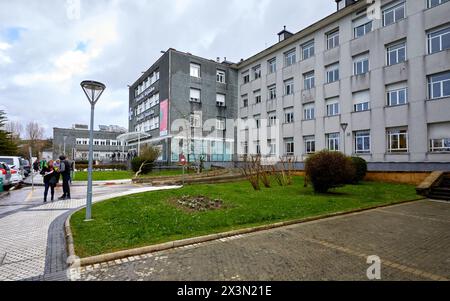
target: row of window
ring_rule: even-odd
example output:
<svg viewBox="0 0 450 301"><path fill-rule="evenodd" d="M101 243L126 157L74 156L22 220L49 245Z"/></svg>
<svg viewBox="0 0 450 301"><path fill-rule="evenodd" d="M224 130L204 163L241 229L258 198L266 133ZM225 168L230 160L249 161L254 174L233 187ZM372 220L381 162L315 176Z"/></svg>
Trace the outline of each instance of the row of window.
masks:
<svg viewBox="0 0 450 301"><path fill-rule="evenodd" d="M196 63L191 63L190 66L190 76L193 77L197 78L201 78L201 65ZM226 72L223 70L216 69L216 81L219 83L225 84L226 82Z"/></svg>
<svg viewBox="0 0 450 301"><path fill-rule="evenodd" d="M427 32L427 36L428 54L436 53L445 50L450 49L450 26L446 26ZM407 60L407 51L406 40L402 40L386 46L386 63L388 66L397 64ZM369 58L368 53L353 58L353 74L358 75L366 73L369 71ZM336 63L327 67L327 83L333 82L339 80L339 64ZM303 57L304 60L314 55L314 41L311 41L301 46ZM290 66L296 63L296 49L294 48L284 54L285 67ZM276 58L268 60L268 74L273 73L277 71ZM252 69L253 75L253 79L257 79L261 77L261 66L259 65ZM244 71L242 74L244 84L250 82L250 76L249 71ZM334 31L328 43L328 44L337 45L336 39L338 32Z"/></svg>
<svg viewBox="0 0 450 301"><path fill-rule="evenodd" d="M147 132L152 130L159 129L159 125L160 119L159 121L159 116L157 116L149 119L143 122L139 123L135 126L135 131L138 132Z"/></svg>
<svg viewBox="0 0 450 301"><path fill-rule="evenodd" d="M125 145L123 142L115 140L99 139L94 139L93 141L95 146L121 146ZM89 145L89 138L77 138L76 140L76 144L79 145Z"/></svg>
<svg viewBox="0 0 450 301"><path fill-rule="evenodd" d="M446 97L450 97L450 71L431 75L427 77L428 98L430 100ZM396 106L408 103L408 90L405 83L397 84L386 86L386 94L387 106ZM353 97L356 101L354 109L355 112L369 110L370 106L369 91L360 92L354 93ZM284 95L289 95L294 93L294 79L290 79L284 82ZM314 74L304 74L304 86L310 88L314 87ZM276 84L268 87L268 100L273 100L277 98ZM256 104L261 103L261 90L257 90L253 92L254 98ZM248 107L249 103L248 93L241 96L242 100L242 107ZM336 110L332 110L337 114L330 115L333 116L339 114ZM366 96L360 99L363 93ZM334 98L332 102L336 102Z"/></svg>
<svg viewBox="0 0 450 301"><path fill-rule="evenodd" d="M142 93L146 90L152 85L157 82L160 78L160 74L159 70L156 71L150 74L150 76L144 79L135 89L135 97L139 96Z"/></svg>
<svg viewBox="0 0 450 301"><path fill-rule="evenodd" d="M190 114L190 126L193 128L202 128L202 112L198 111L200 112L194 112ZM221 117L217 117L219 118L216 118L216 122L215 129L220 131L224 131L226 128L226 119Z"/></svg>
<svg viewBox="0 0 450 301"><path fill-rule="evenodd" d="M141 114L154 107L159 104L160 100L159 93L156 94L152 96L141 104L137 106L135 110L135 114L136 116Z"/></svg>
<svg viewBox="0 0 450 301"><path fill-rule="evenodd" d="M389 153L405 153L409 152L408 128L396 128L394 129L388 129L386 133L387 151ZM357 131L353 133L354 154L371 154L371 135L370 130L365 130L363 131ZM443 138L441 139L430 139L429 151L435 153L446 152L450 152L450 138ZM326 148L331 151L341 151L341 133L330 133L325 135ZM316 143L315 136L303 136L304 146L304 154L312 154L316 152ZM284 155L289 156L293 156L295 153L295 147L294 138L284 138ZM270 155L276 155L276 140L270 138L267 142L270 150ZM255 141L256 149L256 154L261 154L260 141ZM243 146L243 150L244 154L249 154L248 143L244 141Z"/></svg>
<svg viewBox="0 0 450 301"><path fill-rule="evenodd" d="M193 102L197 103L201 103L201 91L200 89L192 88L190 90L190 101ZM226 103L226 94L216 93L216 105L219 107L225 107Z"/></svg>

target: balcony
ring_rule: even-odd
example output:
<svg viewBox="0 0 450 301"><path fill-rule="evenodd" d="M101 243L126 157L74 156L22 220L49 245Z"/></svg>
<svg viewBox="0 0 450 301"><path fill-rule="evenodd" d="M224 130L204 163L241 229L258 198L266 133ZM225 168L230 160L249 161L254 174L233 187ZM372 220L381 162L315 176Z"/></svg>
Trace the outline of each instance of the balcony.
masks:
<svg viewBox="0 0 450 301"><path fill-rule="evenodd" d="M313 89L302 90L301 95L303 105L305 103L307 103L314 102L316 98L316 88L311 88Z"/></svg>
<svg viewBox="0 0 450 301"><path fill-rule="evenodd" d="M394 83L401 81L407 81L408 79L408 72L409 62L407 61L405 62L399 63L394 65L386 66L384 68L384 73L385 83L386 85Z"/></svg>
<svg viewBox="0 0 450 301"><path fill-rule="evenodd" d="M358 75L354 75L351 77L352 91L352 92L356 92L370 89L370 71L366 73Z"/></svg>

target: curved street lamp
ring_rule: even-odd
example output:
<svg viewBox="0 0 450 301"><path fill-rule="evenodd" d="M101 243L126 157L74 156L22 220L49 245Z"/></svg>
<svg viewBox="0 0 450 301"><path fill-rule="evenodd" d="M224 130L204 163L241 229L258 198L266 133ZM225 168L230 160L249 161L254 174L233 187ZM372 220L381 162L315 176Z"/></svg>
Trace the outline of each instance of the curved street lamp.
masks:
<svg viewBox="0 0 450 301"><path fill-rule="evenodd" d="M90 221L92 218L92 182L93 160L93 138L94 116L94 112L95 106L97 102L103 93L106 88L106 86L102 83L94 81L82 81L81 86L88 100L91 105L90 133L89 140L89 154L88 177L87 197L86 212L86 221Z"/></svg>

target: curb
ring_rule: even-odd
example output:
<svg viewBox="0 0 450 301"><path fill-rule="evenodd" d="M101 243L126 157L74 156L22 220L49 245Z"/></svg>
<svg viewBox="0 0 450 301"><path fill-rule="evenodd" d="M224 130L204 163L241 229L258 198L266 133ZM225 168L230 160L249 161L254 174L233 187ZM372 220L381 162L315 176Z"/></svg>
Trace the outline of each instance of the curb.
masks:
<svg viewBox="0 0 450 301"><path fill-rule="evenodd" d="M71 214L67 219L65 223L65 230L68 254L69 258L68 262L71 268L76 264L76 267L83 267L140 255L158 252L212 241L231 237L241 235L264 231L299 224L347 215L369 211L381 208L391 207L419 201L427 198L421 198L414 200L402 201L397 203L381 205L365 208L357 209L350 211L333 213L320 216L312 217L301 219L248 228L221 233L185 239L133 249L126 250L89 257L79 259L76 256L74 246L74 241L70 226L70 219L76 211Z"/></svg>

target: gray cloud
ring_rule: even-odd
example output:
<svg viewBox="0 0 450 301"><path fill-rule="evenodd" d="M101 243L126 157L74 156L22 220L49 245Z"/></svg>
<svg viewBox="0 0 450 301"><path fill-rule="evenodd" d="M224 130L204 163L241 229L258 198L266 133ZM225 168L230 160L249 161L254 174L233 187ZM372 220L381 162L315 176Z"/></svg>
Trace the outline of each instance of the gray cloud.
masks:
<svg viewBox="0 0 450 301"><path fill-rule="evenodd" d="M248 57L275 43L277 39L276 34L285 24L293 33L326 16L335 10L334 0L299 1L295 0L129 0L81 0L80 19L69 19L66 6L75 1L50 0L40 1L18 0L14 1L0 0L0 109L5 109L10 119L19 121L24 124L33 119L45 127L47 136L52 136L52 127L69 127L75 123L89 123L89 105L78 84L85 79L102 80L107 86L107 90L96 108L96 124L117 124L127 127L128 103L128 86L161 55L160 51L170 47L212 59L226 56L228 60L235 61ZM20 28L19 37L14 39L4 33L13 28Z"/></svg>

